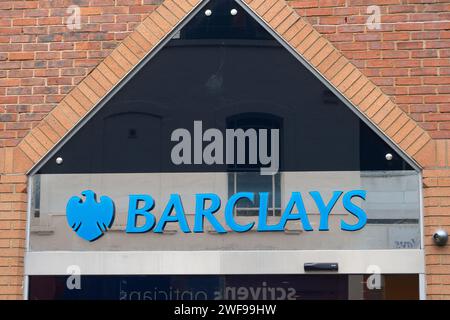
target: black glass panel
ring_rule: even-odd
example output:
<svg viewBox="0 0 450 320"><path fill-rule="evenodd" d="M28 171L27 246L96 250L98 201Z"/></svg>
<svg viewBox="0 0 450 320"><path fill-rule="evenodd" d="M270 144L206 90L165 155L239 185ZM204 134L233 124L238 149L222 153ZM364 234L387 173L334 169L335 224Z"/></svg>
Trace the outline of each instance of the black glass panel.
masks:
<svg viewBox="0 0 450 320"><path fill-rule="evenodd" d="M257 127L270 129L277 125L280 132L279 170L285 171L404 170L412 169L391 147L363 122L322 83L237 4L233 0L210 2L163 48L96 113L41 169L39 173L104 173L149 172L198 172L239 171L242 167L225 164L173 164L171 156L172 149L178 142L170 140L173 130L184 128L188 130L192 139L191 158L193 163L195 140L204 148L209 144L194 135L194 121L202 121L202 131L212 128L220 130L224 138L231 119L245 118L248 123L252 123L252 113ZM269 115L275 121L261 120L260 114ZM56 156L65 160L60 166L55 163ZM394 156L390 162L385 159L387 152ZM209 16L204 15L206 8L213 13ZM237 15L231 15L230 9L237 9ZM263 166L258 160L256 168Z"/></svg>
<svg viewBox="0 0 450 320"><path fill-rule="evenodd" d="M116 275L83 276L79 279L80 289L73 288L69 289L67 283L74 283L66 276L29 276L29 300L67 300L90 299L127 300L310 300L336 299L340 300L353 299L375 300L382 299L419 299L419 285L418 276L414 274L406 275L397 274L393 275L381 275L383 285L378 288L368 289L368 275L328 274L314 275L308 274L298 275L264 275Z"/></svg>
<svg viewBox="0 0 450 320"><path fill-rule="evenodd" d="M225 0L219 1L215 0L209 2L199 14L193 17L190 21L180 32L180 39L214 39L218 40L229 39L274 40L264 28L247 14L232 0ZM230 13L232 9L239 10L235 16ZM203 13L209 9L212 15L208 16Z"/></svg>

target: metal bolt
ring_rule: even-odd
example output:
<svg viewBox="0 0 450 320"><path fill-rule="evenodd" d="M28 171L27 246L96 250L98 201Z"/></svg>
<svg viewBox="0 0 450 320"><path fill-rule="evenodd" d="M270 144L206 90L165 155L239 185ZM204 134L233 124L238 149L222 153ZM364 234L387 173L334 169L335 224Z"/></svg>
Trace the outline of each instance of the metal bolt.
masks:
<svg viewBox="0 0 450 320"><path fill-rule="evenodd" d="M56 160L56 164L60 165L61 164L63 163L63 158L61 157L57 157Z"/></svg>
<svg viewBox="0 0 450 320"><path fill-rule="evenodd" d="M212 11L209 9L208 8L205 12L205 15L209 17L210 16L212 15Z"/></svg>
<svg viewBox="0 0 450 320"><path fill-rule="evenodd" d="M237 13L237 9L235 9L233 8L230 12L232 16L235 16Z"/></svg>
<svg viewBox="0 0 450 320"><path fill-rule="evenodd" d="M385 156L386 160L390 161L391 160L393 159L393 155L391 153L387 153Z"/></svg>

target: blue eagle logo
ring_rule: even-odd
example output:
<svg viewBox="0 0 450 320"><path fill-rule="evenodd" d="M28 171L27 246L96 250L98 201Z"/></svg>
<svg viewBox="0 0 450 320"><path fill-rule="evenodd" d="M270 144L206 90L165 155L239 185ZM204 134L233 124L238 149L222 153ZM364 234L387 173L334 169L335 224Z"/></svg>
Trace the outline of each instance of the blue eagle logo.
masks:
<svg viewBox="0 0 450 320"><path fill-rule="evenodd" d="M84 202L80 197L76 196L71 197L68 202L66 208L66 216L68 224L80 237L88 241L94 241L103 235L113 224L115 208L112 199L107 196L100 196L100 202L97 202L95 193L90 190L86 190L80 193L85 197Z"/></svg>

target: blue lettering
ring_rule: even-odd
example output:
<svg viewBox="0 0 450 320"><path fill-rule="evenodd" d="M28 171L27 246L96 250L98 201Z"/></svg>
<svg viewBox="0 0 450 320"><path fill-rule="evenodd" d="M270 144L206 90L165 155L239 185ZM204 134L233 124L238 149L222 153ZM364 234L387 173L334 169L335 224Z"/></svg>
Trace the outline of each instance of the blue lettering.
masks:
<svg viewBox="0 0 450 320"><path fill-rule="evenodd" d="M240 199L244 199L245 198L253 202L254 200L254 194L250 192L239 192L230 197L229 201L227 203L225 210L225 220L227 224L233 231L238 232L245 232L249 230L254 226L254 222L250 223L246 225L240 225L235 222L234 217L234 209L235 205Z"/></svg>
<svg viewBox="0 0 450 320"><path fill-rule="evenodd" d="M314 231L310 224L302 198L300 192L293 192L286 208L278 225L280 230L284 230L286 226L288 220L300 220L303 225L303 229L306 231ZM295 205L298 209L298 213L291 213Z"/></svg>
<svg viewBox="0 0 450 320"><path fill-rule="evenodd" d="M185 213L183 208L180 196L177 194L171 194L170 198L167 204L157 225L154 230L155 233L162 233L164 229L167 222L178 222L182 231L185 233L189 233L191 232L188 225L185 217ZM172 211L175 211L175 216L170 215Z"/></svg>
<svg viewBox="0 0 450 320"><path fill-rule="evenodd" d="M258 226L257 231L261 232L274 231L283 231L282 227L280 224L274 225L267 225L267 217L268 209L269 197L269 193L267 192L261 192L260 194L259 192L260 198L260 204L258 222Z"/></svg>
<svg viewBox="0 0 450 320"><path fill-rule="evenodd" d="M340 191L334 191L331 199L326 206L322 198L322 197L318 191L311 191L310 194L314 200L319 211L320 215L320 220L319 231L329 231L329 223L328 225L329 215L333 208L342 194L344 192Z"/></svg>
<svg viewBox="0 0 450 320"><path fill-rule="evenodd" d="M348 225L345 221L341 220L341 229L347 231L356 231L362 229L366 224L367 220L367 216L364 210L352 203L351 200L354 197L358 197L364 200L366 199L366 191L362 190L354 190L346 193L343 198L343 205L346 210L358 218L358 222L354 225Z"/></svg>
<svg viewBox="0 0 450 320"><path fill-rule="evenodd" d="M182 232L191 233L185 214L180 195L172 193L158 223L151 212L155 206L155 200L149 195L130 195L126 229L126 233L144 233L154 229L154 233L162 233L168 222L178 222ZM356 197L365 200L366 196L366 190L353 190L344 194L343 191L334 191L330 200L326 202L318 190L309 192L319 211L320 217L319 231L329 231L329 217L342 195L342 201L344 209L357 218L358 222L352 225L341 219L341 230L348 231L356 231L361 229L367 224L367 214L361 207L353 203L352 199ZM313 231L308 217L302 196L300 192L293 192L278 223L274 225L267 225L270 196L269 192L259 192L259 211L257 232L284 231L289 220L299 220L305 231ZM206 219L218 233L227 233L226 227L220 223L215 214L219 212L221 205L221 199L217 194L211 193L195 194L196 203L195 208L194 225L192 231L196 233L203 233ZM226 225L234 231L239 233L251 230L255 226L255 221L244 225L237 223L234 210L239 200L246 199L254 203L255 194L251 192L240 192L231 196L225 206L224 215ZM143 225L138 225L139 218L143 218Z"/></svg>
<svg viewBox="0 0 450 320"><path fill-rule="evenodd" d="M226 233L226 231L223 227L218 221L214 215L220 208L221 202L220 198L215 194L209 193L207 194L196 194L195 222L193 231L196 233L200 233L204 232L204 218L208 219L211 224L215 230L219 233ZM207 209L204 208L205 204L205 200L210 200L212 205Z"/></svg>
<svg viewBox="0 0 450 320"><path fill-rule="evenodd" d="M152 197L148 195L129 195L129 205L127 221L126 229L126 233L142 233L147 232L152 229L155 223L155 218L150 212L154 207L155 203ZM145 224L141 227L136 226L138 216L143 216L145 219ZM143 207L139 209L139 203L141 202L145 203Z"/></svg>

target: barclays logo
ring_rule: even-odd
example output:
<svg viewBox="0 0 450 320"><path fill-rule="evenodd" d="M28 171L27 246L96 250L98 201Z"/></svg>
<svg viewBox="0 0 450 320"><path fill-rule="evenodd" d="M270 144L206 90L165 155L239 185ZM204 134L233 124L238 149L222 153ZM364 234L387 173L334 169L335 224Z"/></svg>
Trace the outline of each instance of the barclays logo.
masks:
<svg viewBox="0 0 450 320"><path fill-rule="evenodd" d="M261 192L257 195L252 192L240 192L233 194L224 204L217 194L211 193L195 194L195 207L193 220L189 226L180 194L171 194L160 215L154 215L155 201L149 194L130 194L125 232L131 234L145 233L153 230L154 233L163 233L167 223L177 223L183 233L204 233L206 220L218 234L233 232L245 232L255 229L259 232L277 232L285 230L288 221L298 221L303 227L304 231L314 231L303 198L308 197L314 201L320 216L318 231L329 231L329 219L335 205L340 201L346 212L356 218L356 223L348 224L346 217L341 215L340 230L345 231L357 231L363 228L367 222L367 215L360 203L354 203L355 198L361 201L366 201L366 190L350 190L346 192L335 189L331 198L327 201L319 191L312 191L303 194L299 192L292 192L290 198L280 216L278 223L268 224L268 214L270 199L268 192ZM88 241L93 241L101 237L113 225L115 209L112 199L106 196L100 196L100 203L96 199L96 195L93 191L87 190L80 193L85 197L84 201L78 196L70 197L66 207L66 214L68 225L82 238ZM258 207L258 216L254 217L254 221L244 224L236 218L234 213L236 205L243 200L250 201ZM223 214L223 219L217 219L218 214ZM138 224L138 220L145 223Z"/></svg>
<svg viewBox="0 0 450 320"><path fill-rule="evenodd" d="M68 224L80 237L88 241L93 241L101 237L112 225L114 221L115 211L114 204L111 198L107 196L100 196L100 202L97 202L95 193L90 190L86 190L80 193L85 197L84 202L80 197L76 196L71 197L68 202L66 208L66 216Z"/></svg>

